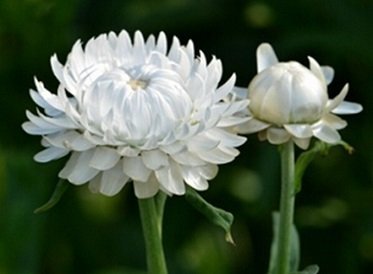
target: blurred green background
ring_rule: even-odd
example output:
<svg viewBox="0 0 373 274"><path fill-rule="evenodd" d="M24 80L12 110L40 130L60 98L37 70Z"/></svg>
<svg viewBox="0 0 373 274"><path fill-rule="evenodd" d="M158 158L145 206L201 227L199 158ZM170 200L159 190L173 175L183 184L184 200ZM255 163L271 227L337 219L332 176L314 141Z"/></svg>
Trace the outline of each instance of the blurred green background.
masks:
<svg viewBox="0 0 373 274"><path fill-rule="evenodd" d="M209 56L215 55L223 61L225 80L235 71L238 76L238 85L245 87L256 73L255 49L262 41L271 42L281 60L295 59L307 65L307 54L322 63L333 66L337 72L330 88L330 95L335 96L346 82L350 83L349 100L364 104L364 113L346 118L350 125L342 133L344 140L355 146L356 152L350 156L341 148L333 148L327 157L317 157L306 173L302 191L297 197L296 221L302 242L302 266L317 263L324 274L373 274L373 144L372 116L373 30L373 2L369 0L292 0L288 1L200 0L110 0L104 1L82 0L0 0L0 90L1 94L0 153L0 274L145 274L145 257L137 204L130 186L112 199L89 193L86 187L71 187L57 206L48 212L40 215L33 214L33 210L46 201L57 182L57 174L65 160L44 164L33 163L32 156L41 149L39 138L26 135L19 126L25 119L25 109L36 109L27 91L34 86L33 76L37 76L52 91L59 85L50 68L49 57L56 52L62 62L77 39L86 40L103 32L126 30L133 32L138 29L146 35L164 30L169 39L176 34L184 44L190 39ZM232 212L236 217L233 229L236 246L225 243L223 231L210 224L181 197L172 197L166 204L164 231L164 242L170 273L223 274L238 273L258 274L266 272L271 238L271 212L277 208L279 191L279 158L276 148L258 141L256 136L249 136L248 141L241 149L242 153L233 163L221 166L219 176L211 182L210 189L202 195L212 203Z"/></svg>

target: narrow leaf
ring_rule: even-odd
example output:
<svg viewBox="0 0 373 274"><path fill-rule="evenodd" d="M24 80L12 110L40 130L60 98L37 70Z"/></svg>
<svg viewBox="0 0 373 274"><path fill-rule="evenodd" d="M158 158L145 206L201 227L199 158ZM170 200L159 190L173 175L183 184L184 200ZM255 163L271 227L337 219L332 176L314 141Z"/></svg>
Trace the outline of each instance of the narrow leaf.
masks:
<svg viewBox="0 0 373 274"><path fill-rule="evenodd" d="M279 224L280 216L279 212L273 212L273 237L270 254L269 270L268 273L271 274L275 274L277 271L277 252L278 248L279 230ZM300 257L300 246L299 237L295 225L292 225L291 233L290 237L291 237L290 263L290 271L297 271L299 265Z"/></svg>
<svg viewBox="0 0 373 274"><path fill-rule="evenodd" d="M213 223L218 226L222 228L226 233L225 238L227 242L234 244L234 241L231 234L231 227L234 219L234 215L222 209L215 207L202 198L196 191L189 187L188 186L185 197L187 201Z"/></svg>
<svg viewBox="0 0 373 274"><path fill-rule="evenodd" d="M343 141L341 141L335 144L328 144L320 141L316 141L313 147L309 150L302 153L298 158L296 162L295 169L295 178L294 180L296 192L297 194L301 189L301 185L303 176L306 169L315 157L319 153L324 155L328 153L329 149L333 146L340 145L350 154L352 154L354 150L354 148L347 143Z"/></svg>
<svg viewBox="0 0 373 274"><path fill-rule="evenodd" d="M65 192L70 184L65 180L61 179L60 180L57 184L49 200L43 205L35 210L34 209L34 213L40 213L44 212L48 210L57 204L62 196Z"/></svg>

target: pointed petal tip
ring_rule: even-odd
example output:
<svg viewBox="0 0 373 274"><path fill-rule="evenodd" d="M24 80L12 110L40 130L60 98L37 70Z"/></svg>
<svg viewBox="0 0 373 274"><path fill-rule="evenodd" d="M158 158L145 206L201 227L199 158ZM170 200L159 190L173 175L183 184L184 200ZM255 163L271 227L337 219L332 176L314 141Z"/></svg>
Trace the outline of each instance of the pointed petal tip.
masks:
<svg viewBox="0 0 373 274"><path fill-rule="evenodd" d="M263 43L258 46L256 53L257 61L257 71L258 73L267 68L278 63L278 59L272 47L269 43Z"/></svg>

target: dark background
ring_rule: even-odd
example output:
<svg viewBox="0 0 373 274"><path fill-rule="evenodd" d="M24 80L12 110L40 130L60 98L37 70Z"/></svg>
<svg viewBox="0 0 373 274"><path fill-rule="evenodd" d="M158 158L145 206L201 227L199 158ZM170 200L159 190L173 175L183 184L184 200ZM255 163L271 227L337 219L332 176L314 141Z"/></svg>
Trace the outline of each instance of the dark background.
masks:
<svg viewBox="0 0 373 274"><path fill-rule="evenodd" d="M238 76L238 85L246 86L254 75L256 66L255 49L263 41L272 43L280 60L297 60L307 65L307 55L313 56L321 64L333 65L336 72L334 81L329 87L330 96L334 97L346 82L350 82L350 92L347 99L362 103L365 109L361 114L345 117L350 125L341 132L344 139L355 147L355 153L350 156L340 147L333 148L327 157L317 157L305 174L302 192L297 197L296 220L302 243L302 267L315 263L320 265L322 274L373 274L373 243L372 132L373 14L373 2L369 0L292 0L288 1L194 0L124 0L120 1L66 0L0 0L0 99L0 274L127 274L145 273L145 258L137 204L130 186L112 199L89 193L86 187L71 187L57 206L48 212L40 215L34 215L32 211L47 200L57 181L57 174L65 160L44 164L33 163L32 157L40 148L40 138L29 136L19 128L25 117L25 109L36 109L27 90L34 87L33 76L43 81L50 90L55 90L58 84L50 68L49 58L55 52L63 62L76 39L86 40L103 32L126 30L132 33L139 29L146 35L164 30L170 40L174 34L185 44L189 38L208 56L215 55L223 61L225 81L234 71ZM202 195L211 202L234 213L236 218L233 229L236 246L225 243L223 231L209 223L181 197L172 197L166 204L164 228L164 242L170 273L222 274L235 273L261 274L266 272L271 238L271 212L277 208L279 191L279 159L276 147L258 141L254 134L241 149L242 153L233 163L221 166L219 175Z"/></svg>

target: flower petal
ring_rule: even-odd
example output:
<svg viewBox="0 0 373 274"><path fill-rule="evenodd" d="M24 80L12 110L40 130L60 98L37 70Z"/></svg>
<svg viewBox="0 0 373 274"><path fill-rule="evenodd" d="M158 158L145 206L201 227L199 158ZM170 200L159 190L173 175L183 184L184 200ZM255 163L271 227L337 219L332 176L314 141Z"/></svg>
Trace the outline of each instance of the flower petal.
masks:
<svg viewBox="0 0 373 274"><path fill-rule="evenodd" d="M156 149L156 150L143 151L141 154L144 165L148 168L152 170L156 170L164 166L167 166L168 164L168 158L167 154L166 154L160 150Z"/></svg>
<svg viewBox="0 0 373 274"><path fill-rule="evenodd" d="M328 66L321 66L321 69L322 71L327 85L329 85L332 81L334 77L334 69L332 67Z"/></svg>
<svg viewBox="0 0 373 274"><path fill-rule="evenodd" d="M333 99L328 101L326 107L326 112L329 112L333 110L339 106L342 102L346 96L348 92L349 86L347 83L343 88L341 92Z"/></svg>
<svg viewBox="0 0 373 274"><path fill-rule="evenodd" d="M343 101L335 108L331 111L332 113L337 114L355 114L360 112L364 109L363 108L360 104L346 101Z"/></svg>
<svg viewBox="0 0 373 274"><path fill-rule="evenodd" d="M308 59L310 64L310 68L313 74L321 81L322 81L326 86L327 82L325 78L324 73L322 69L318 63L315 59L309 56L308 55Z"/></svg>
<svg viewBox="0 0 373 274"><path fill-rule="evenodd" d="M234 73L226 82L217 89L214 95L214 103L218 102L224 98L231 92L234 87L234 85L236 80L236 76ZM246 90L247 92L247 89Z"/></svg>
<svg viewBox="0 0 373 274"><path fill-rule="evenodd" d="M328 113L322 117L322 122L323 122L333 128L338 130L341 129L345 128L347 126L347 122L335 115Z"/></svg>
<svg viewBox="0 0 373 274"><path fill-rule="evenodd" d="M107 147L97 147L90 161L89 165L94 168L100 170L107 170L112 168L117 164L121 157L118 153L116 149Z"/></svg>
<svg viewBox="0 0 373 274"><path fill-rule="evenodd" d="M135 194L137 198L142 199L153 197L155 195L156 195L159 190L159 183L154 175L152 175L148 178L150 179L146 182L143 182L133 181Z"/></svg>
<svg viewBox="0 0 373 274"><path fill-rule="evenodd" d="M136 181L146 182L148 180L151 173L151 170L147 168L144 164L142 159L139 155L135 157L128 157L123 159L123 172L133 180Z"/></svg>
<svg viewBox="0 0 373 274"><path fill-rule="evenodd" d="M230 162L235 158L235 156L222 150L221 148L217 147L217 148L207 151L201 151L197 152L199 157L207 162L215 164L222 164Z"/></svg>
<svg viewBox="0 0 373 274"><path fill-rule="evenodd" d="M239 133L245 134L249 134L261 131L271 126L270 125L270 124L263 122L254 118L253 118L248 121L244 123L237 126L237 129Z"/></svg>
<svg viewBox="0 0 373 274"><path fill-rule="evenodd" d="M183 181L183 178L181 174L180 167L175 162L171 161L170 160L170 165L168 166L155 171L155 175L157 179L164 188L172 194L181 195L185 194L185 185Z"/></svg>
<svg viewBox="0 0 373 274"><path fill-rule="evenodd" d="M294 137L293 140L296 145L301 148L305 150L309 147L310 142L311 138L298 138Z"/></svg>
<svg viewBox="0 0 373 274"><path fill-rule="evenodd" d="M79 185L83 184L91 180L97 175L99 171L89 166L89 162L93 155L94 150L89 150L82 152L75 152L73 153L63 169L59 173L59 177L65 179L74 184Z"/></svg>
<svg viewBox="0 0 373 274"><path fill-rule="evenodd" d="M267 68L278 63L278 60L276 55L271 45L267 43L262 43L257 49L256 55L257 57L257 71L258 73Z"/></svg>
<svg viewBox="0 0 373 274"><path fill-rule="evenodd" d="M193 167L186 166L182 166L181 173L183 178L187 184L197 190L201 190L199 191L206 190L208 187L208 183L206 179L202 177L198 169L197 169Z"/></svg>
<svg viewBox="0 0 373 274"><path fill-rule="evenodd" d="M225 117L220 120L217 125L219 127L229 127L238 125L248 121L250 119L249 117L245 117L229 116L230 117Z"/></svg>
<svg viewBox="0 0 373 274"><path fill-rule="evenodd" d="M272 127L267 130L267 135L268 141L272 144L281 144L287 142L289 139L290 141L291 136L287 131L281 128L276 128Z"/></svg>
<svg viewBox="0 0 373 274"><path fill-rule="evenodd" d="M313 132L314 136L323 141L327 143L335 144L341 140L341 138L338 132L334 129L327 125L323 123L320 123L314 126L313 127Z"/></svg>
<svg viewBox="0 0 373 274"><path fill-rule="evenodd" d="M84 151L92 148L96 146L95 145L85 138L85 136L75 131L67 131L58 134L45 136L44 135L44 139L48 141L51 145L61 148L66 148L70 150L79 151Z"/></svg>
<svg viewBox="0 0 373 274"><path fill-rule="evenodd" d="M43 163L48 162L52 160L58 159L63 157L67 155L70 151L68 149L62 148L50 147L48 148L43 150L38 153L34 156L34 160L37 162Z"/></svg>
<svg viewBox="0 0 373 274"><path fill-rule="evenodd" d="M195 153L188 151L184 151L171 155L172 159L176 161L178 163L184 165L193 166L197 166L205 164L205 161L204 161L197 156L196 153Z"/></svg>
<svg viewBox="0 0 373 274"><path fill-rule="evenodd" d="M114 167L110 169L105 171L99 176L98 176L89 183L89 187L92 192L99 192L107 196L113 196L117 194L124 186L128 181L129 177L124 174L122 170L122 163L118 162Z"/></svg>
<svg viewBox="0 0 373 274"><path fill-rule="evenodd" d="M313 134L311 126L306 124L287 124L289 125L284 125L284 127L289 133L298 138L307 138L312 137Z"/></svg>
<svg viewBox="0 0 373 274"><path fill-rule="evenodd" d="M200 166L196 168L202 177L208 180L214 179L218 172L218 166L214 164L205 164L207 165Z"/></svg>
<svg viewBox="0 0 373 274"><path fill-rule="evenodd" d="M220 144L230 147L236 147L242 145L246 140L246 138L221 129L219 128L214 128L212 129L211 129L205 133L206 135L207 136L213 140L218 140Z"/></svg>

